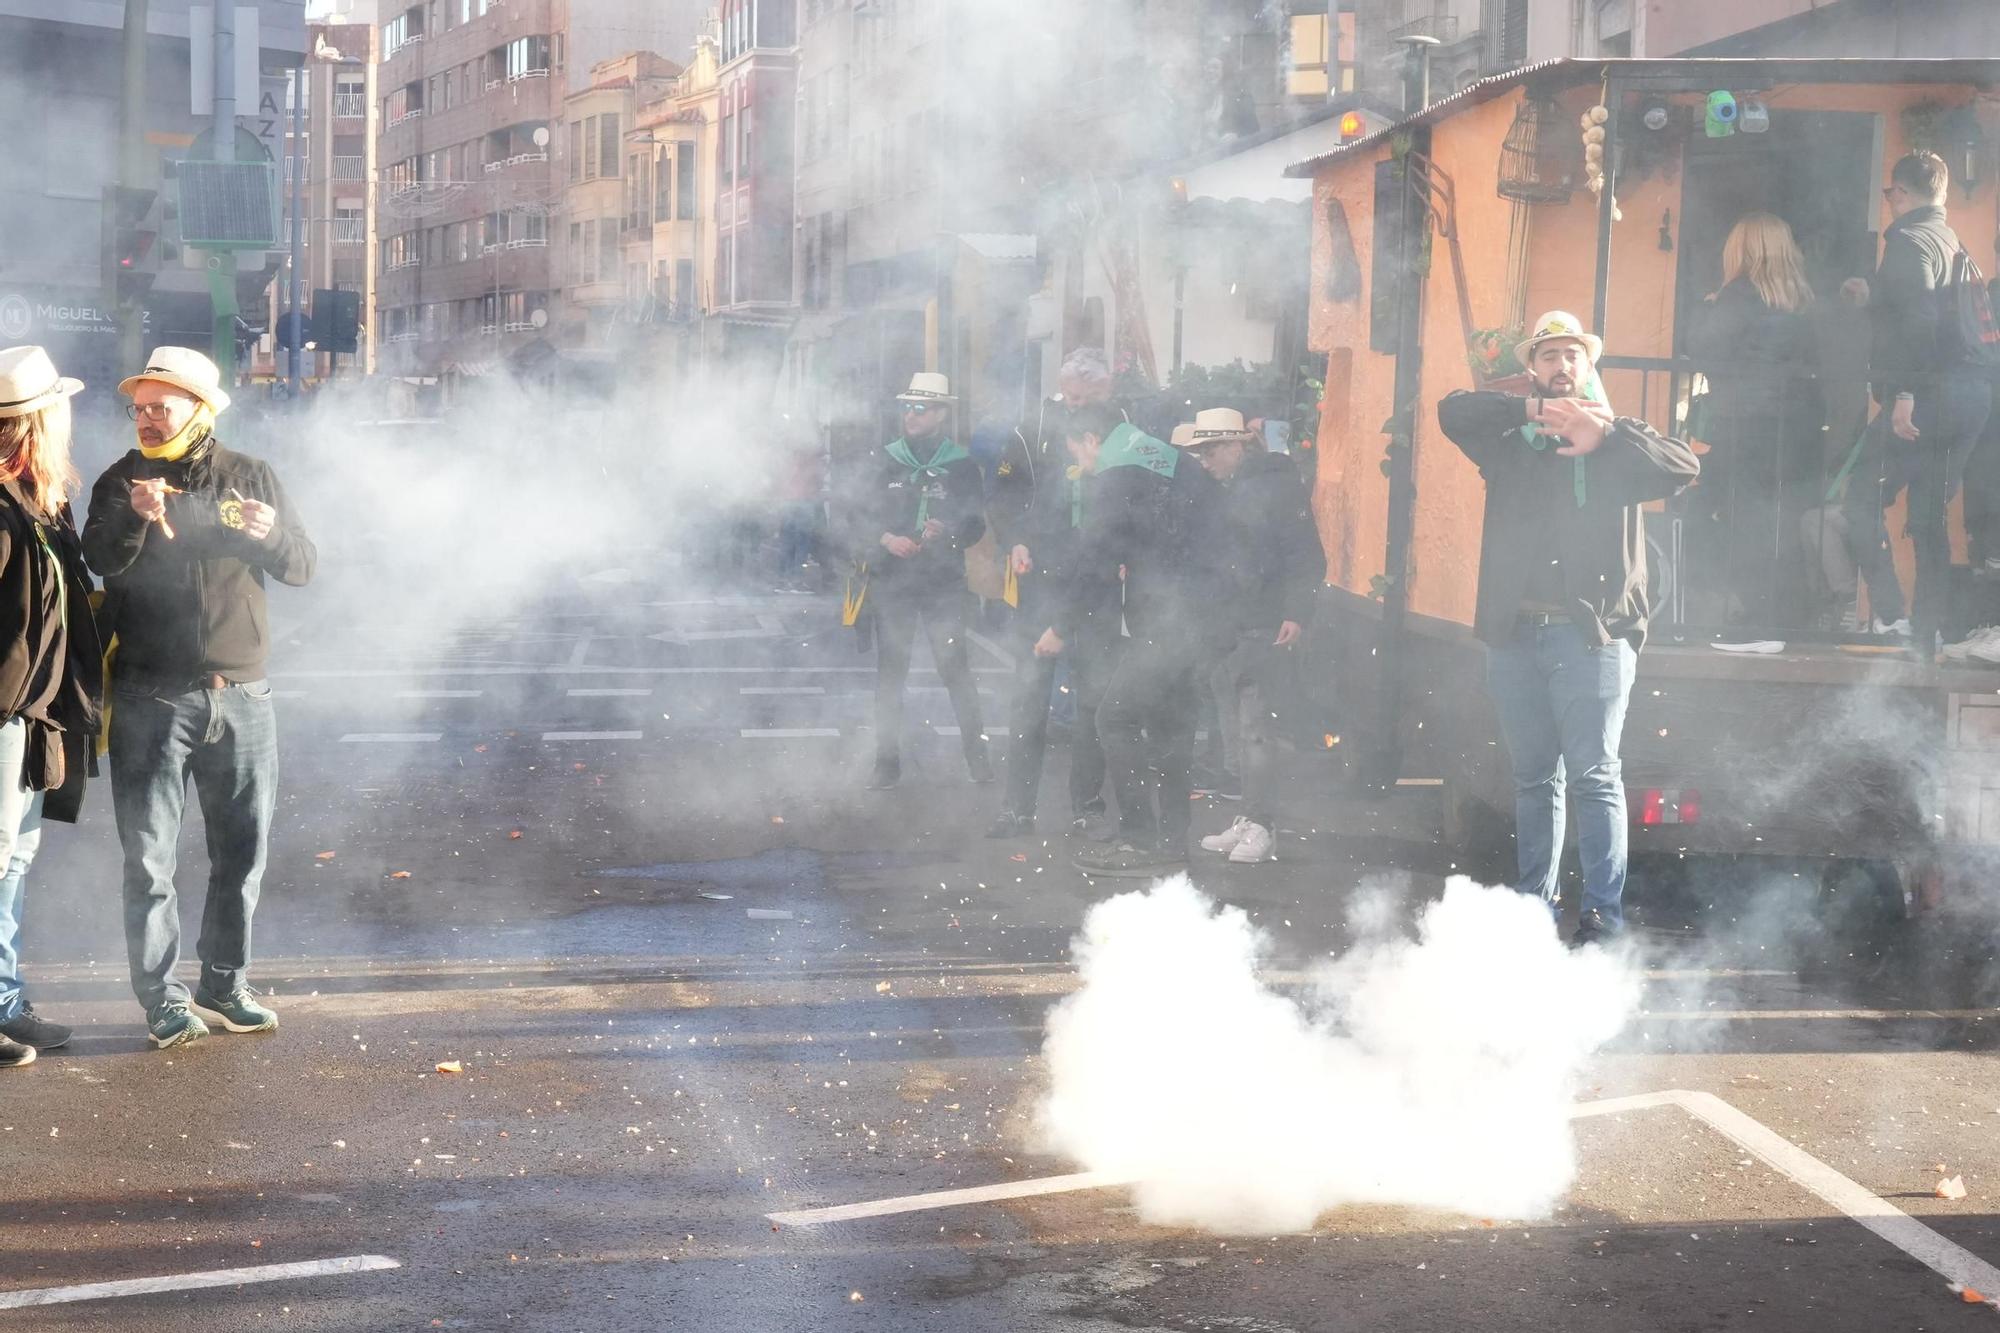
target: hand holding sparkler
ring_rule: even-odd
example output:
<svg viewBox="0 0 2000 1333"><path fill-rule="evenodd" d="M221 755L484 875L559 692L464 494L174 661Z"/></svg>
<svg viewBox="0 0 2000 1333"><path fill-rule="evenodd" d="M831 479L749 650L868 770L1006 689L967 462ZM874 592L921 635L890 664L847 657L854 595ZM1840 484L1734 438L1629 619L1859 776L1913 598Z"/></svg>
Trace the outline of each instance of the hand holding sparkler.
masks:
<svg viewBox="0 0 2000 1333"><path fill-rule="evenodd" d="M166 515L165 497L170 494L184 494L180 489L169 485L161 478L134 480L131 484L131 504L135 513L145 521L158 523L166 539L174 539L175 533Z"/></svg>

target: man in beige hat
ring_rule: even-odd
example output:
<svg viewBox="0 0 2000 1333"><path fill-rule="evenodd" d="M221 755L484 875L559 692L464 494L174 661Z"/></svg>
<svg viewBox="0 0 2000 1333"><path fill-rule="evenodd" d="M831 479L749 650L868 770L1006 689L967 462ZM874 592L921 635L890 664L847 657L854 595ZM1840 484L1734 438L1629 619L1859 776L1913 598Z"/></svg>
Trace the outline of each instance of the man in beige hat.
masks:
<svg viewBox="0 0 2000 1333"><path fill-rule="evenodd" d="M1229 622L1229 648L1210 671L1227 770L1237 775L1245 811L1227 831L1202 839L1201 845L1241 865L1274 860L1277 738L1274 711L1288 657L1311 616L1316 590L1324 583L1325 559L1305 486L1291 457L1270 453L1235 409L1204 410L1174 443L1189 452L1221 487L1217 528L1225 591L1215 613Z"/></svg>
<svg viewBox="0 0 2000 1333"><path fill-rule="evenodd" d="M978 464L948 435L954 397L946 375L919 371L898 399L903 434L889 444L871 469L851 480L850 519L856 564L867 567L864 613L872 616L878 657L874 720L876 752L870 790L887 790L899 784L903 697L916 633L921 624L952 705L969 774L977 784L994 781L977 693L970 671L966 621L968 591L964 552L984 535L983 489Z"/></svg>
<svg viewBox="0 0 2000 1333"><path fill-rule="evenodd" d="M160 347L142 372L121 383L137 427L137 447L109 467L95 484L83 539L86 556L107 583L101 626L117 638L108 739L114 809L124 854L124 912L131 975L154 1044L165 1049L208 1035L202 1014L232 1032L271 1031L278 1018L250 989L251 930L274 812L278 764L271 688L265 676L267 646L266 579L303 587L313 575L317 553L269 464L225 448L216 435L217 418L230 404L214 362L190 348ZM175 974L182 947L174 879L187 783L191 778L202 804L212 865L198 951L202 970L193 995Z"/></svg>
<svg viewBox="0 0 2000 1333"><path fill-rule="evenodd" d="M1575 804L1584 883L1577 944L1603 940L1620 933L1626 868L1626 808L1619 754L1623 722L1649 615L1642 504L1675 494L1697 478L1700 464L1690 447L1610 408L1595 370L1602 343L1567 312L1553 311L1540 319L1516 351L1532 379L1531 396L1458 391L1439 404L1439 425L1481 473L1487 488L1473 632L1487 647L1488 682L1516 787L1518 887L1560 910L1558 888L1566 799Z"/></svg>

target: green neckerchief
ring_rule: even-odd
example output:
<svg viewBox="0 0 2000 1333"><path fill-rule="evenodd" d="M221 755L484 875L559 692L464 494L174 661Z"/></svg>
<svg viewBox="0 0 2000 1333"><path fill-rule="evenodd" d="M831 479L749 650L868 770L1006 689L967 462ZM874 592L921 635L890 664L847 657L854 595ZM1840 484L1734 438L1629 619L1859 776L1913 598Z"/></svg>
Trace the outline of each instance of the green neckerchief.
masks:
<svg viewBox="0 0 2000 1333"><path fill-rule="evenodd" d="M1577 455L1571 459L1573 466L1573 488L1576 508L1583 509L1587 500L1587 490L1584 455ZM1594 368L1583 385L1582 396L1589 401L1609 406L1609 402ZM1535 422L1529 422L1520 428L1521 437L1538 452L1548 447L1540 427Z"/></svg>
<svg viewBox="0 0 2000 1333"><path fill-rule="evenodd" d="M1162 477L1171 479L1175 474L1179 451L1169 444L1145 434L1129 423L1120 423L1101 443L1095 469L1100 474L1116 467L1127 466L1143 467Z"/></svg>
<svg viewBox="0 0 2000 1333"><path fill-rule="evenodd" d="M970 457L968 452L947 437L940 441L932 458L927 462L919 462L907 441L901 437L889 444L886 451L892 459L910 470L908 481L914 487L921 478L942 476L947 465ZM929 496L919 487L919 500L915 525L920 530L928 519Z"/></svg>

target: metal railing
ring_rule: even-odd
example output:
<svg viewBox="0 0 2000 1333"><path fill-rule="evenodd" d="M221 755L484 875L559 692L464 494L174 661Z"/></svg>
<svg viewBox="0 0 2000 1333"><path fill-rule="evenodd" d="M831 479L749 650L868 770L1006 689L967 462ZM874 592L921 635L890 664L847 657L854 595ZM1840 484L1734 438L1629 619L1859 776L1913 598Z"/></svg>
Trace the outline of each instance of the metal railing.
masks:
<svg viewBox="0 0 2000 1333"><path fill-rule="evenodd" d="M332 158L332 179L336 182L357 183L365 180L365 157L353 155L337 155Z"/></svg>
<svg viewBox="0 0 2000 1333"><path fill-rule="evenodd" d="M333 113L336 118L365 118L367 113L367 98L365 93L343 92L335 92L333 99Z"/></svg>
<svg viewBox="0 0 2000 1333"><path fill-rule="evenodd" d="M534 78L547 78L551 71L546 67L539 67L519 71L511 72L507 75L507 82L513 82Z"/></svg>
<svg viewBox="0 0 2000 1333"><path fill-rule="evenodd" d="M1416 36L1433 37L1442 42L1455 41L1459 34L1459 20L1456 15L1444 14L1435 14L1418 17L1392 29L1389 35L1392 40Z"/></svg>
<svg viewBox="0 0 2000 1333"><path fill-rule="evenodd" d="M544 150L531 150L523 153L518 153L506 158L486 163L483 168L484 172L491 173L513 166L526 163L541 163L549 160L549 154Z"/></svg>
<svg viewBox="0 0 2000 1333"><path fill-rule="evenodd" d="M337 218L331 222L331 240L337 244L353 244L362 243L365 239L365 224L362 218Z"/></svg>

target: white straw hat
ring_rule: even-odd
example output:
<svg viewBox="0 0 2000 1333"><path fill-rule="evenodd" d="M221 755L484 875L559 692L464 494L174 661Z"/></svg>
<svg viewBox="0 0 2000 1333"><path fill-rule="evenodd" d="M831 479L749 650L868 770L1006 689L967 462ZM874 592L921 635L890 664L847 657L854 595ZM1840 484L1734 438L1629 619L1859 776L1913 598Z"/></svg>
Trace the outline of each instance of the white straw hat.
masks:
<svg viewBox="0 0 2000 1333"><path fill-rule="evenodd" d="M154 349L143 371L122 381L118 391L130 396L139 382L154 380L174 387L206 403L217 413L227 410L231 399L221 387L221 371L210 358L195 350L182 347L162 346Z"/></svg>
<svg viewBox="0 0 2000 1333"><path fill-rule="evenodd" d="M1172 442L1186 447L1213 442L1252 438L1254 434L1246 425L1240 410L1225 408L1199 410L1184 445L1177 435Z"/></svg>
<svg viewBox="0 0 2000 1333"><path fill-rule="evenodd" d="M44 348L33 344L0 349L0 418L13 418L37 412L64 398L74 395L85 387L81 381L60 376Z"/></svg>
<svg viewBox="0 0 2000 1333"><path fill-rule="evenodd" d="M898 396L898 401L923 403L944 402L957 402L956 397L952 394L949 379L944 374L933 372L918 372L913 375L909 388Z"/></svg>

